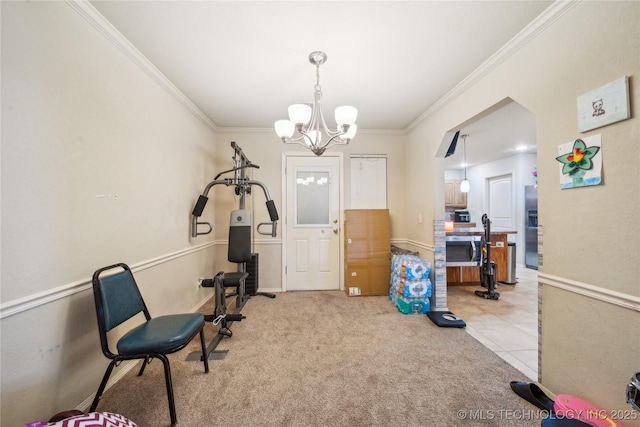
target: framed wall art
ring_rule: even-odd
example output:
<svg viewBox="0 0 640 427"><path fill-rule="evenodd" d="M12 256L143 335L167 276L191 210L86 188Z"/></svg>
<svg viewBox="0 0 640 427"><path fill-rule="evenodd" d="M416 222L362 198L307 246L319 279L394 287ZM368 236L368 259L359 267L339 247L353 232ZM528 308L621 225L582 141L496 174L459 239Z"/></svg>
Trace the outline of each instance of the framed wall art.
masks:
<svg viewBox="0 0 640 427"><path fill-rule="evenodd" d="M555 158L559 162L560 184L560 188L565 189L598 185L602 184L602 156L601 135L598 134L562 144L558 146L558 150L559 156Z"/></svg>
<svg viewBox="0 0 640 427"><path fill-rule="evenodd" d="M604 126L630 118L630 110L628 78L624 76L606 85L582 95L577 98L578 128L578 132L584 132Z"/></svg>

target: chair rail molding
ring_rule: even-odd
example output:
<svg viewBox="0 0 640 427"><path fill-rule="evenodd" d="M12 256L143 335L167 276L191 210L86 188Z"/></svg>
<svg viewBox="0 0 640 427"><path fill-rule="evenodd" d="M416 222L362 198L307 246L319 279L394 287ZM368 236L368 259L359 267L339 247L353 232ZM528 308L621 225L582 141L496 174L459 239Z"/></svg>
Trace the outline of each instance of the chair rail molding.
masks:
<svg viewBox="0 0 640 427"><path fill-rule="evenodd" d="M435 249L434 245L425 244L425 243L405 238L401 239L395 238L391 238L391 244L396 245L410 245L424 250L428 252L434 253Z"/></svg>
<svg viewBox="0 0 640 427"><path fill-rule="evenodd" d="M29 310L92 288L92 278L88 277L45 291L30 295L7 302L0 305L0 319L18 314ZM215 242L208 242L199 245L190 247L131 265L132 272L142 271L178 258L206 249L215 245Z"/></svg>
<svg viewBox="0 0 640 427"><path fill-rule="evenodd" d="M581 295L637 312L640 312L640 297L635 296L592 285L557 276L538 272L538 279L539 283Z"/></svg>

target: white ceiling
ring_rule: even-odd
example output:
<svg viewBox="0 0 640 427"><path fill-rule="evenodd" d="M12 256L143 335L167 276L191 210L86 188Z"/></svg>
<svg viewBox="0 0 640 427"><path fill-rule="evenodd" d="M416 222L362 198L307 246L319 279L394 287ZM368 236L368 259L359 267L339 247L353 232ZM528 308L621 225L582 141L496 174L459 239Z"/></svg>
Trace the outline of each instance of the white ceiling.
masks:
<svg viewBox="0 0 640 427"><path fill-rule="evenodd" d="M316 49L326 52L329 60L319 68L325 114L329 125L334 125L332 111L336 106L346 104L358 107L358 129L403 130L503 46L550 5L551 1L201 1L132 1L91 1L92 5L219 127L271 128L276 120L286 118L288 105L297 102L311 102L316 68L308 62L308 54ZM516 113L518 109L505 107L505 111L495 113L501 124L488 126L492 132L502 131L499 140L509 139L504 115L509 112ZM474 142L480 146L480 133L471 127L466 130L469 156Z"/></svg>
<svg viewBox="0 0 640 427"><path fill-rule="evenodd" d="M460 135L469 135L466 139L466 159L468 167L472 167L481 164L523 153L533 153L537 151L535 115L518 103L512 101L507 104L475 121L460 128ZM464 147L463 138L458 138L455 154L445 159L445 169L461 169L464 165ZM445 151L449 147L443 147Z"/></svg>

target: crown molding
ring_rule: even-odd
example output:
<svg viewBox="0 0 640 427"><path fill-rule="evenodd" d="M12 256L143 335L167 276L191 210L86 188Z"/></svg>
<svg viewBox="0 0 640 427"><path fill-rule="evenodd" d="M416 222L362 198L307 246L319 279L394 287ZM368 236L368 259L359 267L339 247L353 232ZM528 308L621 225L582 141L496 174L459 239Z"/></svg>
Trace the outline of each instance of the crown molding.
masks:
<svg viewBox="0 0 640 427"><path fill-rule="evenodd" d="M217 131L217 127L214 122L210 119L177 87L161 72L121 33L87 0L65 0L67 4L95 28L100 33L123 53L130 60L145 72L168 93L193 115L214 131Z"/></svg>
<svg viewBox="0 0 640 427"><path fill-rule="evenodd" d="M274 128L256 128L234 127L222 127L218 126L216 130L219 134L224 133L262 133L269 132L274 134L274 138L280 140L275 133ZM357 135L397 135L402 136L407 134L406 130L388 129L362 129L358 128L358 132L354 140L357 139Z"/></svg>
<svg viewBox="0 0 640 427"><path fill-rule="evenodd" d="M406 131L409 131L419 124L432 114L439 110L450 101L457 97L473 85L500 65L535 38L555 21L562 16L582 0L557 0L537 17L515 36L464 79L437 101L433 105L407 126Z"/></svg>

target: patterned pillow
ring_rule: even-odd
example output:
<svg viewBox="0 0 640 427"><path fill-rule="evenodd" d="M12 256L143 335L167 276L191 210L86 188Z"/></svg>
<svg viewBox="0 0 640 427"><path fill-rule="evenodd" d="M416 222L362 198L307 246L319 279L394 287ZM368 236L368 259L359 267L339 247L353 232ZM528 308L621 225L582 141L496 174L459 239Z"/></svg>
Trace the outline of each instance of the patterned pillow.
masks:
<svg viewBox="0 0 640 427"><path fill-rule="evenodd" d="M105 412L94 412L75 416L53 423L37 423L29 424L26 426L41 427L138 427L134 422L121 415Z"/></svg>

